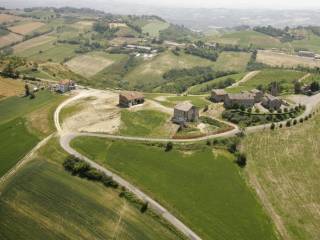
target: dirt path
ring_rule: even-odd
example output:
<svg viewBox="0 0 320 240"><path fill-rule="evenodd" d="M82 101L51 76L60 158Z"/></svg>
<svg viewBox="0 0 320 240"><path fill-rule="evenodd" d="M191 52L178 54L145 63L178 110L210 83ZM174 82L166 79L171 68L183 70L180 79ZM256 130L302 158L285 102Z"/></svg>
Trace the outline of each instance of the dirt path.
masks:
<svg viewBox="0 0 320 240"><path fill-rule="evenodd" d="M250 72L244 76L241 80L235 83L228 87L226 88L233 88L238 86L243 83L244 83L249 80L256 76L256 75L260 73L260 71L254 71Z"/></svg>
<svg viewBox="0 0 320 240"><path fill-rule="evenodd" d="M306 79L312 75L309 73L305 75L299 79L298 78L298 82L302 82Z"/></svg>

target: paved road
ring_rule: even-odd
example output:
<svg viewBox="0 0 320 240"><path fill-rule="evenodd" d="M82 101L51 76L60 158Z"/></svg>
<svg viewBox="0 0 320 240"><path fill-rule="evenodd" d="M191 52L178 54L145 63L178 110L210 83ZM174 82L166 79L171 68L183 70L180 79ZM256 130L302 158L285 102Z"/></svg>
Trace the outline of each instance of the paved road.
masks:
<svg viewBox="0 0 320 240"><path fill-rule="evenodd" d="M88 133L68 132L64 132L60 124L59 117L60 112L65 106L78 99L91 96L98 92L99 90L90 89L86 91L82 91L77 95L63 102L56 110L54 114L54 121L60 137L60 144L65 151L82 159L89 163L93 167L98 169L114 179L117 182L136 195L140 200L148 202L150 207L179 230L186 235L189 239L200 240L201 238L194 232L175 217L166 209L143 192L118 175L112 172L89 159L70 147L70 143L74 138L82 136L87 136L100 137L112 139L117 139L138 141L161 142L190 142L201 141L214 138L223 137L230 137L235 135L241 131L239 129L235 124L233 129L229 131L211 136L207 136L194 139L181 140L177 139L153 138L135 137L114 135L99 133ZM304 117L310 114L320 103L320 94L304 99L299 103L306 105L306 111L299 117ZM248 132L253 132L260 131L264 129L269 129L271 124L266 124L264 125L250 127L245 130ZM285 121L281 123L287 122Z"/></svg>

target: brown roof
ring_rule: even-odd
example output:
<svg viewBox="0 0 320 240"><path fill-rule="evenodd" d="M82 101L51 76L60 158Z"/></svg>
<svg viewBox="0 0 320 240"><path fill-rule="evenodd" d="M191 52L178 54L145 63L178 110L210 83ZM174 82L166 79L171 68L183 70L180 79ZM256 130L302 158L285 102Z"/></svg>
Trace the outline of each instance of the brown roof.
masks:
<svg viewBox="0 0 320 240"><path fill-rule="evenodd" d="M226 95L227 94L225 90L223 89L213 89L212 92L217 95Z"/></svg>
<svg viewBox="0 0 320 240"><path fill-rule="evenodd" d="M127 100L131 100L144 98L144 95L141 93L139 92L127 91L125 92L121 92L120 95L121 96L127 99Z"/></svg>
<svg viewBox="0 0 320 240"><path fill-rule="evenodd" d="M280 100L280 99L270 94L265 94L265 98L269 100L270 101L276 100Z"/></svg>
<svg viewBox="0 0 320 240"><path fill-rule="evenodd" d="M234 100L254 100L254 95L249 93L241 93L239 94L228 94L229 99Z"/></svg>
<svg viewBox="0 0 320 240"><path fill-rule="evenodd" d="M195 106L188 102L183 102L178 104L175 106L175 109L186 112L193 108Z"/></svg>
<svg viewBox="0 0 320 240"><path fill-rule="evenodd" d="M66 79L62 80L60 80L59 83L61 85L65 85L73 83L72 82L72 80Z"/></svg>

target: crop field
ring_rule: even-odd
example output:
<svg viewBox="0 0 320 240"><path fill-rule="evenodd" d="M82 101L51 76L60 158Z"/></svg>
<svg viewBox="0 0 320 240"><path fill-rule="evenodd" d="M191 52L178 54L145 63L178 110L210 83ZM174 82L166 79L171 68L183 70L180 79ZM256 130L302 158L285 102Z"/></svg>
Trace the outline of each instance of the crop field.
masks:
<svg viewBox="0 0 320 240"><path fill-rule="evenodd" d="M72 26L78 29L83 30L88 30L93 26L94 22L95 21L79 21L74 24Z"/></svg>
<svg viewBox="0 0 320 240"><path fill-rule="evenodd" d="M44 148L39 151L34 159L17 172L15 176L7 181L5 185L1 186L0 211L0 238L9 240L18 239L122 239L154 239L155 235L159 239L181 239L174 231L169 229L166 224L159 221L157 217L153 217L147 212L143 214L129 202L118 196L120 191L105 187L101 184L76 177L66 172L63 168L62 163L66 155L58 146L57 140L54 139Z"/></svg>
<svg viewBox="0 0 320 240"><path fill-rule="evenodd" d="M16 96L24 93L24 84L23 82L19 80L15 80L6 78L0 77L0 99L6 97Z"/></svg>
<svg viewBox="0 0 320 240"><path fill-rule="evenodd" d="M215 64L214 69L218 71L233 71L240 72L245 71L248 63L250 59L251 55L250 53L238 52L222 52L219 56Z"/></svg>
<svg viewBox="0 0 320 240"><path fill-rule="evenodd" d="M257 134L249 135L245 138L243 145L244 150L247 154L248 162L246 171L246 176L252 187L256 189L261 200L268 210L280 229L285 239L300 240L315 240L319 238L320 234L320 191L320 183L317 176L320 174L319 162L320 146L318 139L320 132L320 116L316 115L314 118L295 127L289 129L277 130L273 132L268 131Z"/></svg>
<svg viewBox="0 0 320 240"><path fill-rule="evenodd" d="M27 35L27 34L32 32L37 29L45 25L44 23L40 22L27 22L29 23L24 23L17 25L14 26L9 28L10 31L14 33L16 33L22 35Z"/></svg>
<svg viewBox="0 0 320 240"><path fill-rule="evenodd" d="M0 37L0 48L8 46L21 41L23 40L23 37L20 35L14 33L10 33L6 35Z"/></svg>
<svg viewBox="0 0 320 240"><path fill-rule="evenodd" d="M76 57L65 63L65 64L69 69L78 74L89 78L95 75L104 69L108 67L114 63L114 61L106 54L100 53L96 52L98 53L90 53L85 55L81 55Z"/></svg>
<svg viewBox="0 0 320 240"><path fill-rule="evenodd" d="M21 20L22 18L18 16L7 14L0 14L0 24L12 22Z"/></svg>
<svg viewBox="0 0 320 240"><path fill-rule="evenodd" d="M120 174L134 184L138 186L168 208L186 224L193 229L204 239L254 239L276 239L272 224L257 201L254 195L246 185L236 164L233 164L233 156L221 150L215 150L204 145L197 146L196 150L186 152L174 149L168 152L163 148L139 143L115 141L109 141L105 139L83 137L75 139L72 143L78 150L97 162Z"/></svg>
<svg viewBox="0 0 320 240"><path fill-rule="evenodd" d="M14 46L13 49L15 54L18 53L23 52L31 48L35 48L42 45L50 43L52 43L56 38L52 36L38 36L40 37L33 38L29 40L25 41Z"/></svg>
<svg viewBox="0 0 320 240"><path fill-rule="evenodd" d="M273 48L280 47L282 46L281 42L277 39L267 35L258 32L252 31L238 31L240 32L227 33L221 36L217 37L213 37L213 39L211 39L221 43L228 44L237 44L241 46L247 47L251 44L257 47L264 48Z"/></svg>
<svg viewBox="0 0 320 240"><path fill-rule="evenodd" d="M164 128L165 123L169 120L171 116L167 114L158 111L152 110L141 110L132 112L127 110L121 110L121 118L120 133L121 135L136 136L143 136L168 137L169 135L168 129Z"/></svg>
<svg viewBox="0 0 320 240"><path fill-rule="evenodd" d="M267 65L274 66L293 67L302 66L312 68L316 67L320 67L320 60L316 60L313 58L301 57L297 55L290 55L288 54L269 51L264 51L260 50L257 55L257 62L260 62Z"/></svg>
<svg viewBox="0 0 320 240"><path fill-rule="evenodd" d="M144 33L148 33L151 37L157 37L159 36L159 32L168 28L170 24L166 22L158 21L153 21L143 26L143 28L142 29Z"/></svg>
<svg viewBox="0 0 320 240"><path fill-rule="evenodd" d="M181 53L180 57L175 55L171 52L166 52L159 55L151 60L147 60L145 61L130 72L125 76L125 80L127 80L130 87L134 86L138 84L142 84L147 86L148 84L161 83L163 80L163 74L172 69L177 68L191 68L197 66L214 66L214 62L209 60L194 56Z"/></svg>
<svg viewBox="0 0 320 240"><path fill-rule="evenodd" d="M295 82L307 74L302 72L291 70L281 70L271 69L269 70L263 70L255 76L247 81L242 83L238 86L233 88L229 88L225 90L228 92L233 93L238 93L238 92L251 90L258 87L258 86L267 87L270 83L275 81L279 83L283 87L282 92L283 93L292 93L294 89L294 80Z"/></svg>
<svg viewBox="0 0 320 240"><path fill-rule="evenodd" d="M59 44L55 45L51 42L47 42L47 43L34 47L28 49L17 54L18 56L25 57L29 60L36 61L44 61L63 62L66 58L70 58L76 55L75 50L78 47L74 45L64 44Z"/></svg>
<svg viewBox="0 0 320 240"><path fill-rule="evenodd" d="M305 38L301 40L297 40L292 42L291 45L295 48L302 49L306 49L320 53L320 37L316 35L311 32L308 32Z"/></svg>
<svg viewBox="0 0 320 240"><path fill-rule="evenodd" d="M246 74L247 73L241 73L237 74L234 74L218 78L215 79L210 81L193 86L188 89L188 93L191 94L200 94L207 93L212 89L218 87L214 87L215 85L228 79L231 79L235 81L236 82L240 81Z"/></svg>

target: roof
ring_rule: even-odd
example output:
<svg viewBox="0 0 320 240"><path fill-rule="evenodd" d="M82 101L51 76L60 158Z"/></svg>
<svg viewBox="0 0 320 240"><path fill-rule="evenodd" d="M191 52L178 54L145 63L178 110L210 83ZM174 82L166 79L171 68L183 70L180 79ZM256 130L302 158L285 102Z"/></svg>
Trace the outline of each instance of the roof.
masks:
<svg viewBox="0 0 320 240"><path fill-rule="evenodd" d="M144 98L144 95L143 94L139 92L129 91L124 91L126 92L121 92L120 95L121 96L127 99L127 100L131 100Z"/></svg>
<svg viewBox="0 0 320 240"><path fill-rule="evenodd" d="M239 94L228 94L229 99L234 100L254 100L254 95L249 93L241 93Z"/></svg>
<svg viewBox="0 0 320 240"><path fill-rule="evenodd" d="M217 95L226 95L227 94L225 90L223 89L214 89L211 91Z"/></svg>
<svg viewBox="0 0 320 240"><path fill-rule="evenodd" d="M276 100L280 100L280 99L270 94L265 94L265 98L269 100L270 101Z"/></svg>
<svg viewBox="0 0 320 240"><path fill-rule="evenodd" d="M65 85L73 83L72 82L72 80L66 79L62 80L60 80L59 83L61 85Z"/></svg>
<svg viewBox="0 0 320 240"><path fill-rule="evenodd" d="M177 110L178 110L186 112L190 110L195 106L188 102L183 102L178 104L175 106L176 111Z"/></svg>

